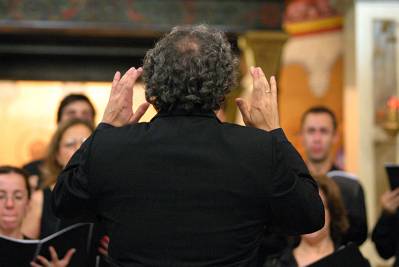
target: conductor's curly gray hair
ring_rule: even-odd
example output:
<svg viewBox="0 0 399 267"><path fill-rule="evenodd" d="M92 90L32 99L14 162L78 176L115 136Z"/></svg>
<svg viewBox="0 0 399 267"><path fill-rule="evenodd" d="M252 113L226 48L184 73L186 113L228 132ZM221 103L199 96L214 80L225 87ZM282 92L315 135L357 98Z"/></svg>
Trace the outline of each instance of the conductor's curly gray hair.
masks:
<svg viewBox="0 0 399 267"><path fill-rule="evenodd" d="M236 81L238 60L232 51L231 46L223 32L208 27L204 25L196 26L179 26L172 29L173 30L156 43L155 47L147 52L144 59L143 70L143 79L146 86L145 92L147 101L153 105L159 111L169 111L175 109L181 109L189 112L195 109L208 110L218 110L233 86L235 86Z"/></svg>

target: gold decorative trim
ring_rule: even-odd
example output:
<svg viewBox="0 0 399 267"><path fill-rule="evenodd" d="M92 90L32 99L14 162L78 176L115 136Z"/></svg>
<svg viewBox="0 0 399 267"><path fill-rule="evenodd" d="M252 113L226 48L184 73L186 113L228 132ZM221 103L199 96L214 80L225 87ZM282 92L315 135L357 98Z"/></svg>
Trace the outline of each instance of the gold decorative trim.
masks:
<svg viewBox="0 0 399 267"><path fill-rule="evenodd" d="M343 18L340 16L334 16L336 17L331 17L327 18L301 22L289 23L285 23L284 22L283 27L286 32L290 34L302 34L321 31L338 28L342 27L343 23Z"/></svg>

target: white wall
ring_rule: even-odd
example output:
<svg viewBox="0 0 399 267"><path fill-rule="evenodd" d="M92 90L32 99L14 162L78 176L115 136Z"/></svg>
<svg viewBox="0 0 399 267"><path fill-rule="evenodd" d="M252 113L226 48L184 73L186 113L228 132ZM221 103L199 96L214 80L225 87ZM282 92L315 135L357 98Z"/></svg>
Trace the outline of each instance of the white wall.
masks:
<svg viewBox="0 0 399 267"><path fill-rule="evenodd" d="M385 19L396 20L399 28L399 1L357 1L352 9L347 12L345 24L345 89L344 98L345 130L345 149L348 169L358 175L363 185L365 190L368 213L369 228L371 233L378 215L379 196L376 191L376 181L377 183L376 169L381 166L376 166L376 153L375 149L376 139L376 128L374 122L375 114L373 96L373 20ZM377 256L373 245L368 242L362 249L363 253L370 258L374 266L382 262ZM397 38L399 38L399 30L397 30ZM398 65L398 73L397 77L399 77L399 62ZM399 59L399 45L397 54Z"/></svg>

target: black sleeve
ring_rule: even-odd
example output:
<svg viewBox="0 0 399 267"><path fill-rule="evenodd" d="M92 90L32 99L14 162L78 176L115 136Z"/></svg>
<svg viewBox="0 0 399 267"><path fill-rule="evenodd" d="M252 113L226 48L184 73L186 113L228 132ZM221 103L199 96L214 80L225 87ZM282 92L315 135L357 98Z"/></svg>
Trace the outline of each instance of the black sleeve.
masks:
<svg viewBox="0 0 399 267"><path fill-rule="evenodd" d="M89 159L90 151L93 140L97 132L103 129L114 127L108 124L102 123L101 122L94 132L81 146L75 153L58 177L57 182L52 192L52 207L55 214L58 218L65 219L75 218L80 216L84 216L92 208L89 190L89 167L90 169Z"/></svg>
<svg viewBox="0 0 399 267"><path fill-rule="evenodd" d="M363 188L360 184L357 184L355 193L353 201L348 206L348 217L350 225L347 233L344 237L344 243L350 242L354 242L359 246L367 239L368 235L367 217L365 203Z"/></svg>
<svg viewBox="0 0 399 267"><path fill-rule="evenodd" d="M383 212L380 217L373 231L372 235L372 239L379 254L382 258L387 259L395 255L397 250L398 242L398 233L399 227L398 214L392 215Z"/></svg>
<svg viewBox="0 0 399 267"><path fill-rule="evenodd" d="M314 232L320 229L324 226L324 208L318 190L317 184L311 176L304 162L299 154L287 139L282 129L281 128L271 131L273 137L273 172L272 195L270 201L272 216L272 227L273 231L282 232L286 234L295 235Z"/></svg>

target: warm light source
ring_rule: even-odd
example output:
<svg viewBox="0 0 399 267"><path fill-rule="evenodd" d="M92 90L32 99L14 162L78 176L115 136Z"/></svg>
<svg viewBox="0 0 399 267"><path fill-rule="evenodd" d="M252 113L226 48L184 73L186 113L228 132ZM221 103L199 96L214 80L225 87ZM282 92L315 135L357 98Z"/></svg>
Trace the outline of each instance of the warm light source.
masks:
<svg viewBox="0 0 399 267"><path fill-rule="evenodd" d="M387 110L386 114L385 119L382 125L384 129L388 134L392 136L396 136L399 131L399 113L398 115L399 109L399 101L398 97L394 96L391 96L388 100L386 104L386 108Z"/></svg>
<svg viewBox="0 0 399 267"><path fill-rule="evenodd" d="M60 100L66 95L72 93L82 93L88 96L93 103L97 111L96 122L100 122L102 117L103 112L108 101L111 83L97 82L72 82L50 81L0 81L0 130L1 134L0 145L2 153L0 153L0 165L8 164L20 166L32 160L43 157L48 142L56 127L56 113ZM135 109L145 101L144 90L143 84L137 84L134 89L134 97L133 101ZM149 121L155 114L155 110L151 107L143 117L142 121Z"/></svg>

